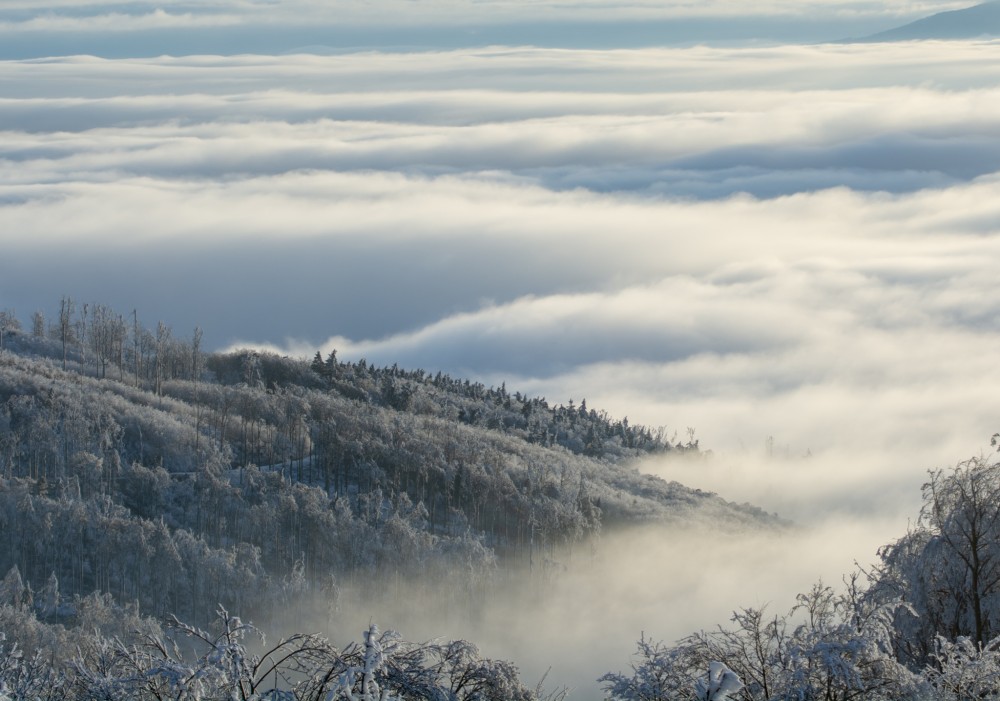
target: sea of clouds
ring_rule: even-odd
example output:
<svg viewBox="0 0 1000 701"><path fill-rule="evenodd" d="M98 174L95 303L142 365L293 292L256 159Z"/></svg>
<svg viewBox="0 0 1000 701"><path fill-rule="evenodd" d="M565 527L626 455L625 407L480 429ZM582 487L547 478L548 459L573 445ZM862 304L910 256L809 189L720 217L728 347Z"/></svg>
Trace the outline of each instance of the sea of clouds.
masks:
<svg viewBox="0 0 1000 701"><path fill-rule="evenodd" d="M612 0L377 0L281 0L134 0L10 0L0 4L0 59L82 54L117 57L206 54L287 54L303 50L314 53L353 51L362 48L384 51L440 50L494 45L572 48L614 48L711 43L802 43L866 36L936 12L962 8L962 0L763 0L754 4L732 0Z"/></svg>
<svg viewBox="0 0 1000 701"><path fill-rule="evenodd" d="M514 620L505 606L493 654L515 656L534 673L548 650L582 637L578 611L606 642L566 655L571 682L618 649L619 659L591 672L622 666L640 631L666 640L721 621L732 607L770 602L781 611L819 576L833 583L856 561L867 563L916 516L925 472L986 451L998 421L1000 301L995 282L1000 263L1000 42L986 41L888 44L764 44L597 48L500 46L380 51L99 58L100 53L0 60L0 306L52 315L62 294L137 311L147 326L163 319L181 336L199 324L214 348L251 345L302 356L337 349L340 358L444 371L563 402L573 399L687 437L688 426L712 455L701 461L650 461L643 469L780 513L804 527L784 540L726 539L711 568L691 565L709 549L697 536L613 546L598 578L567 574L561 596ZM66 3L5 5L0 32L74 47L100 24L133 37L144 21L246 27L269 13L301 11L325 21L326 3ZM956 7L956 3L762 3L756 13L862 17L873 25ZM606 3L486 3L477 21L599 15ZM625 9L636 17L684 15L685 5L634 2ZM523 642L543 609L556 616L535 649ZM433 26L435 14L418 16L404 3L397 22ZM470 21L471 5L433 3ZM721 0L706 6L723 19L735 6ZM358 3L353 20L375 22Z"/></svg>

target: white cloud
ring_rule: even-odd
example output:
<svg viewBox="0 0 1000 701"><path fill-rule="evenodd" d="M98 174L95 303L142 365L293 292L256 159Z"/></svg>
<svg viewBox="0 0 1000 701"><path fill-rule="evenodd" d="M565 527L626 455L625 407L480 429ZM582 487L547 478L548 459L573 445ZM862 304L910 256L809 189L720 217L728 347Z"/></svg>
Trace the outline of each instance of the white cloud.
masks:
<svg viewBox="0 0 1000 701"><path fill-rule="evenodd" d="M866 116L906 123L917 114L934 125L962 115L981 125L992 108L990 92L966 95L970 89L996 90L994 65L1000 42L985 40L965 42L920 42L892 44L836 44L741 48L714 47L578 50L508 47L393 53L364 52L325 56L299 54L288 56L194 56L115 60L78 57L9 61L0 66L5 83L4 98L108 98L217 95L232 102L251 99L241 112L260 104L286 102L293 115L302 102L338 109L333 97L344 95L350 104L365 104L375 115L403 104L425 107L417 114L433 121L459 113L482 119L498 111L527 116L563 116L575 114L578 105L584 114L652 114L709 111L736 117L778 107L782 113L807 119L813 99L828 114L848 119L867 107ZM928 108L928 99L941 102L950 97L941 121ZM868 92L872 88L897 89L895 93ZM444 108L443 116L426 110Z"/></svg>
<svg viewBox="0 0 1000 701"><path fill-rule="evenodd" d="M683 0L625 0L610 3L603 0L547 0L540 2L520 0L436 0L414 3L401 0L383 0L376 5L358 0L339 0L335 4L313 0L288 0L280 3L237 0L194 3L187 0L142 0L127 5L133 9L147 8L141 16L167 15L182 16L212 24L220 17L246 24L293 24L454 25L486 23L548 21L560 19L585 20L662 19L696 17L716 17L720 18L770 16L822 18L829 17L888 17L902 20L966 6L963 2L897 0L890 2L860 2L856 0L772 0L750 4L733 0L712 0L694 3ZM143 28L150 26L121 11L126 5L118 0L46 0L36 3L11 0L0 5L0 18L6 12L20 20L0 24L3 29L37 30L77 30Z"/></svg>
<svg viewBox="0 0 1000 701"><path fill-rule="evenodd" d="M19 32L66 32L70 31L87 32L130 32L154 29L167 29L228 26L240 23L240 18L232 15L198 15L191 13L173 14L158 8L150 12L141 14L122 13L116 12L82 16L72 16L53 14L44 14L21 21L0 21L0 33Z"/></svg>

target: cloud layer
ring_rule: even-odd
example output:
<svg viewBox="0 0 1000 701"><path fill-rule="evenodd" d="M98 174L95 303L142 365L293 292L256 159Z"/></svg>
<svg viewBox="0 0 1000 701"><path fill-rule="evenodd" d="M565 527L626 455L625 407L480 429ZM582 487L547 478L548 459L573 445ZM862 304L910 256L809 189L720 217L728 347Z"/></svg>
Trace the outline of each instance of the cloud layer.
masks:
<svg viewBox="0 0 1000 701"><path fill-rule="evenodd" d="M855 0L770 0L749 5L731 0L709 0L697 4L676 0L631 0L609 3L598 0L545 0L539 3L520 0L434 0L417 5L399 0L385 0L376 7L360 0L340 0L335 4L314 0L291 0L280 3L237 0L218 0L194 3L189 0L143 0L127 3L116 0L46 0L35 2L16 1L3 3L0 30L84 31L94 29L132 30L160 26L232 24L368 24L453 25L575 18L593 20L632 18L736 17L808 15L826 17L891 16L924 15L964 7L964 3L953 0L893 0L889 2L859 2Z"/></svg>
<svg viewBox="0 0 1000 701"><path fill-rule="evenodd" d="M82 54L115 57L174 55L314 52L327 53L371 47L404 51L501 45L576 48L611 48L729 42L816 42L871 35L933 13L963 7L959 0L894 0L890 2L847 0L771 0L751 4L734 0L709 0L702 2L638 0L607 2L596 0L382 0L376 4L361 0L268 2L252 0L215 0L197 3L186 0L123 2L119 0L47 0L32 3L16 0L0 6L0 57L19 59Z"/></svg>
<svg viewBox="0 0 1000 701"><path fill-rule="evenodd" d="M329 56L164 58L142 60L54 59L5 63L0 223L5 251L4 296L23 310L51 303L41 296L55 277L78 295L111 300L138 293L140 307L183 328L201 323L213 343L256 342L300 352L337 345L345 354L497 378L513 376L560 396L551 378L587 377L588 367L675 376L664 388L685 394L731 375L740 392L775 391L826 381L866 383L870 377L914 366L893 354L895 339L928 335L941 352L920 360L923 379L969 344L992 343L997 311L988 287L995 260L997 129L996 43L574 51L497 48L473 51ZM181 314L207 295L226 314ZM859 360L831 379L831 361Z"/></svg>

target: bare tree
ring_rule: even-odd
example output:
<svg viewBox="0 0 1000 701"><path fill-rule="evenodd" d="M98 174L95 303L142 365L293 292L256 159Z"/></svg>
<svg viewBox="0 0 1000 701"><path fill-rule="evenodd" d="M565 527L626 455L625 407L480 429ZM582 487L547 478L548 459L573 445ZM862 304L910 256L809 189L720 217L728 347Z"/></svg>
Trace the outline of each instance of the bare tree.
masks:
<svg viewBox="0 0 1000 701"><path fill-rule="evenodd" d="M162 386L166 367L166 354L171 334L170 326L165 325L162 321L158 322L155 343L155 366L154 389L157 396L162 395Z"/></svg>
<svg viewBox="0 0 1000 701"><path fill-rule="evenodd" d="M73 317L75 313L75 304L72 298L67 296L63 296L60 303L59 318L57 330L58 335L62 348L62 366L64 371L66 369L67 359L67 348L74 338L73 331Z"/></svg>
<svg viewBox="0 0 1000 701"><path fill-rule="evenodd" d="M125 349L125 344L127 336L127 328L123 315L117 314L114 319L112 325L112 349L119 371L119 381L124 383Z"/></svg>
<svg viewBox="0 0 1000 701"><path fill-rule="evenodd" d="M203 333L201 327L195 327L192 337L191 346L191 379L195 382L199 381L204 365L204 357L201 348Z"/></svg>
<svg viewBox="0 0 1000 701"><path fill-rule="evenodd" d="M141 360L139 347L141 334L137 316L137 310L133 308L133 357L135 376L135 386L139 387L139 380Z"/></svg>
<svg viewBox="0 0 1000 701"><path fill-rule="evenodd" d="M89 340L91 348L94 354L96 373L99 378L106 377L107 366L108 362L114 355L113 345L114 317L113 311L108 307L102 304L95 304L92 309L91 320L91 327Z"/></svg>

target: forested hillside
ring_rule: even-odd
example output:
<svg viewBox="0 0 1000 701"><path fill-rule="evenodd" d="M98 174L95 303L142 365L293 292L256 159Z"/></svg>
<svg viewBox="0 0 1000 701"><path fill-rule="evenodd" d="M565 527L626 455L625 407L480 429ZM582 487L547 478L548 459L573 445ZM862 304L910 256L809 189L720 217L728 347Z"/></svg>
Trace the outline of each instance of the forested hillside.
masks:
<svg viewBox="0 0 1000 701"><path fill-rule="evenodd" d="M697 442L673 442L663 429L651 430L573 402L553 407L544 400L437 374L338 361L334 353L307 361L245 351L217 355L200 349L200 331L183 340L161 323L154 332L101 305L78 306L64 297L55 324L36 316L28 332L11 313L6 316L0 371L0 570L14 573L37 592L48 580L57 581L62 601L101 592L150 616L176 615L202 625L213 618L218 604L263 621L304 592L334 594L362 583L366 594L382 594L405 580L431 588L446 585L465 597L484 596L497 577L540 568L564 551L618 525L661 519L711 519L717 523L775 525L777 521L753 507L732 505L713 495L638 473L628 460L649 452L674 452L698 459ZM72 607L51 606L46 617L73 619Z"/></svg>

